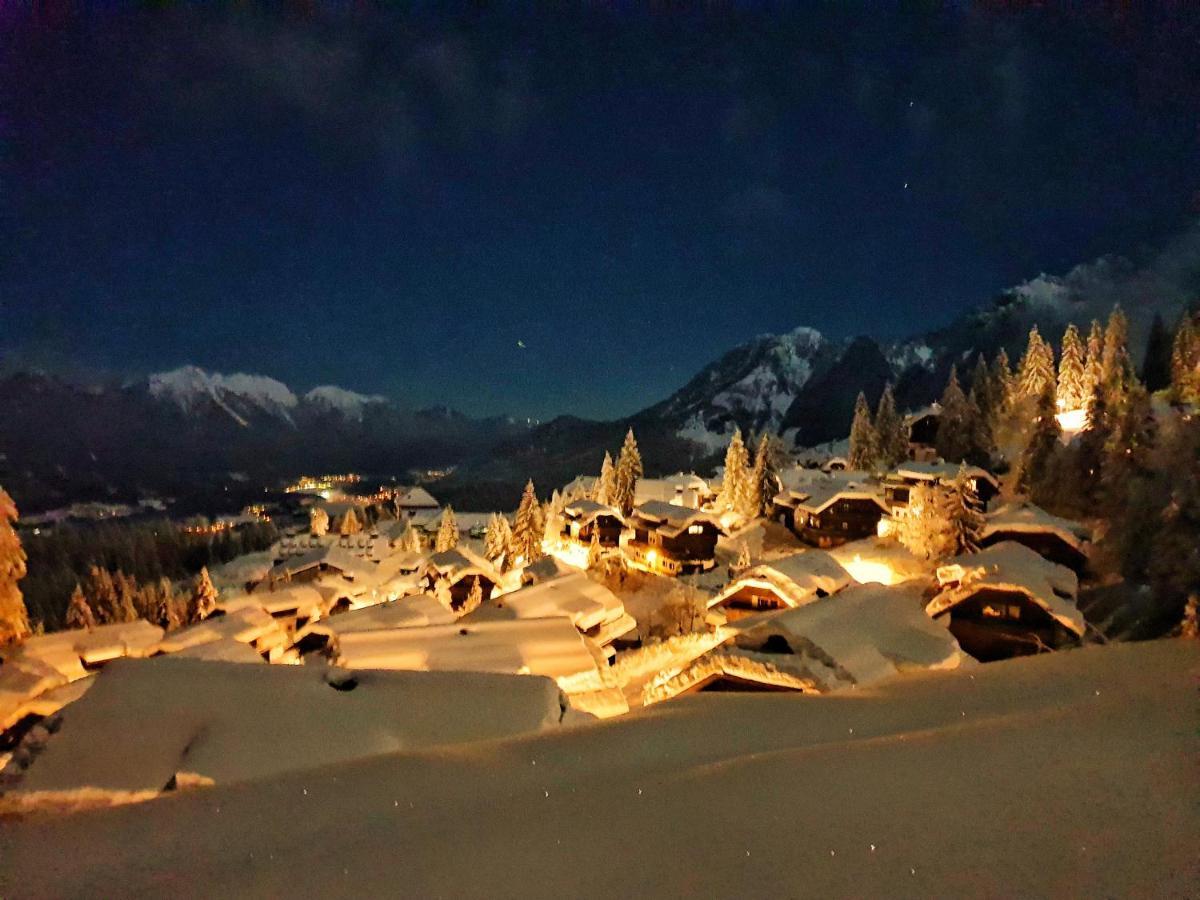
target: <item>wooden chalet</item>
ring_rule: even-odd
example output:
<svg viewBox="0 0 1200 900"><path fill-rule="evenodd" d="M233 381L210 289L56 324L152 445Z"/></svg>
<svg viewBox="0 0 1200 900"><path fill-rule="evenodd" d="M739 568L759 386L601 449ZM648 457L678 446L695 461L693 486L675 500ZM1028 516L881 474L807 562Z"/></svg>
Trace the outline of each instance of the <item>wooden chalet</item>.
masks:
<svg viewBox="0 0 1200 900"><path fill-rule="evenodd" d="M941 411L940 405L935 403L906 415L904 421L908 434L910 459L919 461L931 461L937 458L935 446Z"/></svg>
<svg viewBox="0 0 1200 900"><path fill-rule="evenodd" d="M1006 540L977 553L962 555L937 571L940 590L926 606L926 613L944 622L965 652L984 662L1043 652L1080 643L1087 626L1075 603L1079 581L1070 569L1052 562L1022 544Z"/></svg>
<svg viewBox="0 0 1200 900"><path fill-rule="evenodd" d="M660 575L675 576L707 571L715 566L715 550L718 537L724 532L717 519L706 512L659 501L650 501L634 508L621 537L621 550L631 565Z"/></svg>
<svg viewBox="0 0 1200 900"><path fill-rule="evenodd" d="M980 543L983 548L1007 541L1011 541L1024 545L1050 561L1067 567L1080 576L1086 570L1089 558L1089 530L1080 523L1053 515L1030 503L1017 503L1004 506L988 516L981 533Z"/></svg>
<svg viewBox="0 0 1200 900"><path fill-rule="evenodd" d="M882 493L873 486L851 480L830 479L823 482L815 482L800 488L782 492L774 498L775 513L802 541L816 547L827 548L877 534L879 520L888 512Z"/></svg>
<svg viewBox="0 0 1200 900"><path fill-rule="evenodd" d="M466 602L475 579L478 578L482 589L482 599L485 603L489 601L500 579L499 575L487 560L465 547L460 547L434 554L427 560L419 582L421 589L430 593L435 593L437 583L442 580L448 584L452 610L462 609Z"/></svg>
<svg viewBox="0 0 1200 900"><path fill-rule="evenodd" d="M615 548L619 546L621 534L625 526L624 520L616 509L592 500L582 500L567 504L563 510L563 524L561 535L564 541L575 543L587 548L595 537L602 548Z"/></svg>
<svg viewBox="0 0 1200 900"><path fill-rule="evenodd" d="M720 611L729 622L757 613L798 607L841 590L854 583L850 575L833 556L823 550L811 550L756 565L742 572L708 603L709 608Z"/></svg>
<svg viewBox="0 0 1200 900"><path fill-rule="evenodd" d="M911 488L919 484L948 484L953 482L959 472L959 464L938 460L930 462L913 461L897 467L883 479L884 498L890 508L907 508ZM999 494L1000 488L999 480L987 470L977 466L966 466L966 472L980 501L980 510L986 509L991 500Z"/></svg>

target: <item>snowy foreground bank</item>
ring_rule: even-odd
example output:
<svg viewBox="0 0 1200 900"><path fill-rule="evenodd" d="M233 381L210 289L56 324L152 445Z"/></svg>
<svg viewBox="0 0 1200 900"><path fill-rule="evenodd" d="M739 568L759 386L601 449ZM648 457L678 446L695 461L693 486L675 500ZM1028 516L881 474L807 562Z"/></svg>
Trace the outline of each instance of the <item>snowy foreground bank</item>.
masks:
<svg viewBox="0 0 1200 900"><path fill-rule="evenodd" d="M1195 835L1200 832L1195 692L1200 660L1197 642L1161 641L1049 654L956 671L902 676L878 687L831 696L702 694L601 723L553 727L502 739L378 755L176 793L152 801L68 815L40 815L0 820L0 895L11 898L61 896L585 896L602 892L622 896L1070 896L1188 895L1196 885Z"/></svg>

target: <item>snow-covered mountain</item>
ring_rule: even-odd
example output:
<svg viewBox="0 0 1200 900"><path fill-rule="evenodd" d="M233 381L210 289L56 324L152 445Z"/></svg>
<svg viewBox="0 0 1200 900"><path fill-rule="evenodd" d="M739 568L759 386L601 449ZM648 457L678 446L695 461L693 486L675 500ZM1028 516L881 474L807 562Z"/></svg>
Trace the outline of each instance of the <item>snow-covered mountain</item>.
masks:
<svg viewBox="0 0 1200 900"><path fill-rule="evenodd" d="M387 397L380 395L366 395L332 385L322 385L314 388L304 395L304 401L316 407L339 413L349 419L362 421L366 408L374 404L387 404L389 401Z"/></svg>
<svg viewBox="0 0 1200 900"><path fill-rule="evenodd" d="M152 397L173 402L185 412L193 413L210 404L225 412L239 424L248 427L255 414L264 414L278 418L294 425L292 413L299 401L296 395L283 383L266 376L237 373L230 375L211 373L191 364L176 369L151 375L148 380L148 391Z"/></svg>

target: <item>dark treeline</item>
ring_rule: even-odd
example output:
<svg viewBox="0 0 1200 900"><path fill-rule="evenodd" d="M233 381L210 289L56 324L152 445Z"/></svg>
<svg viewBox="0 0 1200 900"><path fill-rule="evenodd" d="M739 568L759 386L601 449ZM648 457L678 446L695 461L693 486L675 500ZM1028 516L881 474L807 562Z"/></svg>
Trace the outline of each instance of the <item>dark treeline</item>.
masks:
<svg viewBox="0 0 1200 900"><path fill-rule="evenodd" d="M125 576L140 585L152 585L167 579L172 581L194 577L202 568L227 562L240 555L265 550L278 538L275 526L270 523L254 523L214 534L192 534L165 520L138 522L113 522L81 525L67 524L36 535L26 530L21 539L28 558L28 573L21 586L31 621L49 631L65 627L68 605L77 583L87 588L93 567Z"/></svg>

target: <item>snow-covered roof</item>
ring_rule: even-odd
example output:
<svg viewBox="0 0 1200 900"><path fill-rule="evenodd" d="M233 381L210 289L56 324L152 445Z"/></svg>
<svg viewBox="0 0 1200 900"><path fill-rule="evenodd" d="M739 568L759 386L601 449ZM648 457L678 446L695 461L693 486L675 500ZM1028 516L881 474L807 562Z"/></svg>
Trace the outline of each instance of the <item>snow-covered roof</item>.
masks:
<svg viewBox="0 0 1200 900"><path fill-rule="evenodd" d="M552 680L467 673L384 672L342 673L312 666L252 666L175 657L161 657L150 660L124 661L107 668L84 697L64 712L64 725L30 767L17 789L24 794L76 790L83 788L157 795L180 772L210 782L233 783L403 751L513 736L558 726L562 716L561 693ZM350 693L333 688L339 684L353 686Z"/></svg>
<svg viewBox="0 0 1200 900"><path fill-rule="evenodd" d="M866 584L849 587L839 593L764 619L747 619L735 642L740 648L761 651L772 635L779 635L795 653L809 656L808 669L829 689L855 684L861 686L907 670L953 668L970 663L950 632L921 612L922 587Z"/></svg>
<svg viewBox="0 0 1200 900"><path fill-rule="evenodd" d="M855 481L842 481L836 480L826 484L814 484L810 486L807 496L799 500L797 508L813 514L820 513L839 500L865 500L873 502L885 513L890 511L876 487Z"/></svg>
<svg viewBox="0 0 1200 900"><path fill-rule="evenodd" d="M306 626L297 636L297 640L310 631L339 635L352 632L449 624L454 622L457 617L430 594L415 594L395 600L337 614Z"/></svg>
<svg viewBox="0 0 1200 900"><path fill-rule="evenodd" d="M709 513L683 506L657 501L647 501L634 508L633 515L659 526L659 530L668 536L676 536L695 522L704 522L712 524L719 531L723 533L724 529L717 518Z"/></svg>
<svg viewBox="0 0 1200 900"><path fill-rule="evenodd" d="M940 404L934 403L909 412L904 415L904 422L909 425L918 420L930 416L940 416L941 412Z"/></svg>
<svg viewBox="0 0 1200 900"><path fill-rule="evenodd" d="M279 583L272 590L270 584L260 584L252 594L229 597L218 602L217 608L229 613L248 607L259 607L273 615L295 611L296 615L310 617L318 614L328 606L328 597L313 583Z"/></svg>
<svg viewBox="0 0 1200 900"><path fill-rule="evenodd" d="M622 516L619 511L612 507L589 499L585 499L569 503L564 507L564 515L583 524L589 523L601 515L612 516L623 522Z"/></svg>
<svg viewBox="0 0 1200 900"><path fill-rule="evenodd" d="M233 611L206 619L198 623L167 633L155 648L156 653L172 653L214 642L228 640L254 645L260 653L285 647L290 641L286 628L262 607L247 605Z"/></svg>
<svg viewBox="0 0 1200 900"><path fill-rule="evenodd" d="M527 584L539 584L550 580L583 573L581 568L568 564L558 557L551 554L547 554L535 562L524 567L521 571L521 582Z"/></svg>
<svg viewBox="0 0 1200 900"><path fill-rule="evenodd" d="M1075 604L1078 588L1078 578L1070 569L1052 562L1025 546L1014 541L1002 541L977 553L961 555L937 570L937 577L943 589L925 606L928 616L936 616L973 597L981 590L1009 591L1022 594L1075 634L1082 636L1086 627L1084 618Z"/></svg>
<svg viewBox="0 0 1200 900"><path fill-rule="evenodd" d="M133 622L101 625L91 629L72 629L28 638L21 644L5 653L5 666L12 664L25 665L27 661L36 661L48 665L70 680L85 677L88 673L84 666L100 664L116 658L127 656L142 657L152 652L164 634L162 629L143 620Z"/></svg>
<svg viewBox="0 0 1200 900"><path fill-rule="evenodd" d="M425 488L415 485L398 498L397 505L401 508L431 508L440 506L438 502Z"/></svg>
<svg viewBox="0 0 1200 900"><path fill-rule="evenodd" d="M939 460L932 462L909 461L897 467L895 473L901 478L918 481L950 482L956 477L960 468L959 464ZM999 490L999 480L991 473L979 466L965 466L967 477L985 480L994 487Z"/></svg>
<svg viewBox="0 0 1200 900"><path fill-rule="evenodd" d="M464 671L546 675L555 679L581 675L596 675L599 654L588 647L585 639L567 617L546 618L482 621L416 628L400 628L344 633L338 637L338 663L348 668L432 671Z"/></svg>
<svg viewBox="0 0 1200 900"><path fill-rule="evenodd" d="M550 580L506 594L496 601L498 605L513 613L516 618L523 619L565 616L582 632L622 617L625 611L622 601L607 587L580 572Z"/></svg>
<svg viewBox="0 0 1200 900"><path fill-rule="evenodd" d="M985 539L998 533L1053 534L1079 552L1087 554L1085 543L1090 537L1090 531L1083 524L1050 514L1033 503L1010 503L987 515L980 537Z"/></svg>
<svg viewBox="0 0 1200 900"><path fill-rule="evenodd" d="M370 573L369 565L347 548L335 545L322 545L298 555L286 558L271 569L268 578L291 578L309 569L323 565L329 568L338 570L352 580L367 577Z"/></svg>
<svg viewBox="0 0 1200 900"><path fill-rule="evenodd" d="M423 574L431 574L443 576L453 583L470 576L481 576L494 583L499 582L500 576L490 562L469 548L461 546L434 554L427 559Z"/></svg>
<svg viewBox="0 0 1200 900"><path fill-rule="evenodd" d="M723 590L709 601L709 608L718 605L745 587L758 585L768 587L790 606L799 606L813 599L818 590L830 595L852 584L854 580L842 565L827 551L813 549L755 565L739 575Z"/></svg>

